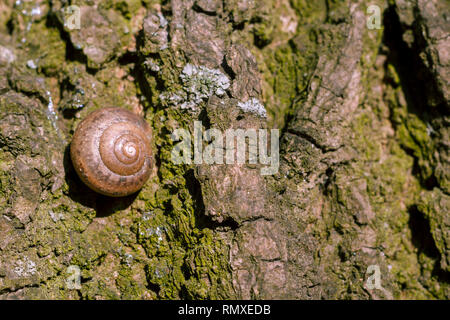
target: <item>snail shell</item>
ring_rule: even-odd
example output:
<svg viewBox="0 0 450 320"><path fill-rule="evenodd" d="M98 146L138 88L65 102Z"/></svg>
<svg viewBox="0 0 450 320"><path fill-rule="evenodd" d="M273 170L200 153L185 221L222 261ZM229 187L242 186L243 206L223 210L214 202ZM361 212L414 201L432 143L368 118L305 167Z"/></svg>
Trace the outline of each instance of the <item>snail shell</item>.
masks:
<svg viewBox="0 0 450 320"><path fill-rule="evenodd" d="M120 108L104 108L91 113L79 124L74 134L70 147L70 153L73 165L78 175L85 184L93 190L106 196L119 197L131 194L141 189L150 176L152 167L151 142L151 129L144 119L128 110Z"/></svg>

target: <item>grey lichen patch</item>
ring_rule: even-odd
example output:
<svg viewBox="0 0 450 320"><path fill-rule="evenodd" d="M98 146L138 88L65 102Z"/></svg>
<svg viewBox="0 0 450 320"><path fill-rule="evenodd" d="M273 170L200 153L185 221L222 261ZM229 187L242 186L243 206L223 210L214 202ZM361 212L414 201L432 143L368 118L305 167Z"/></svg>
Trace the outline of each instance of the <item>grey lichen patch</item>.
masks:
<svg viewBox="0 0 450 320"><path fill-rule="evenodd" d="M3 46L0 45L0 65L8 65L13 62L16 58L16 57L12 49L13 48L10 48Z"/></svg>
<svg viewBox="0 0 450 320"><path fill-rule="evenodd" d="M49 210L48 212L51 218L55 223L62 219L64 219L64 214L62 213L56 213L52 211L54 210Z"/></svg>
<svg viewBox="0 0 450 320"><path fill-rule="evenodd" d="M180 75L183 89L173 93L163 93L159 96L162 100L175 105L182 109L196 110L199 104L205 101L214 94L222 97L230 86L230 79L218 69L211 69L204 66L196 66L192 64L186 64Z"/></svg>
<svg viewBox="0 0 450 320"><path fill-rule="evenodd" d="M37 271L35 262L31 260L26 257L22 258L24 259L20 259L16 261L15 260L13 272L18 276L16 277L29 277L35 274L36 274Z"/></svg>
<svg viewBox="0 0 450 320"><path fill-rule="evenodd" d="M223 1L165 1L162 7L157 0L73 1L83 8L82 30L69 30L62 19L68 1L21 1L14 9L0 5L0 70L8 76L0 80L0 211L0 298L128 299L321 298L448 298L448 286L443 271L448 270L448 197L445 190L446 168L444 161L429 161L436 153L444 159L445 133L437 124L416 114L416 121L405 103L392 105L392 111L385 104L389 99L390 85L398 89L404 84L383 74L383 62L375 67L378 74L368 74L380 47L381 31L367 30L364 1L305 1L301 0ZM69 138L78 122L93 110L106 106L117 106L142 112L155 131L156 174L127 208L119 207L111 216L95 217L102 200L73 178L64 150L67 145L56 131ZM199 120L201 110L212 126L254 128L267 123L284 128L279 175L262 178L257 170L243 166L202 167L172 164L170 155L174 144L169 135L177 128L189 128L194 120ZM412 229L410 212L414 206L429 225L430 238L437 248L430 254L421 247L423 241ZM432 167L439 185L426 192L413 174L416 160L420 166ZM365 272L371 264L381 265L384 292L364 289ZM69 290L66 285L69 265L79 266L83 283L80 290ZM406 153L399 145L413 149ZM426 18L417 25L427 26ZM445 59L445 49L438 54Z"/></svg>
<svg viewBox="0 0 450 320"><path fill-rule="evenodd" d="M187 64L184 68L180 77L183 83L189 91L195 95L195 100L200 99L206 98L210 96L214 93L220 96L224 94L226 89L228 89L230 85L230 81L227 76L223 74L220 70L206 68L208 67L200 66L198 67L191 64Z"/></svg>
<svg viewBox="0 0 450 320"><path fill-rule="evenodd" d="M238 107L244 111L245 112L249 112L257 114L264 118L267 117L267 112L265 108L260 102L257 98L252 98L245 102L238 102Z"/></svg>
<svg viewBox="0 0 450 320"><path fill-rule="evenodd" d="M145 66L151 71L155 72L159 72L161 69L157 62L154 59L148 58L144 61L144 66Z"/></svg>

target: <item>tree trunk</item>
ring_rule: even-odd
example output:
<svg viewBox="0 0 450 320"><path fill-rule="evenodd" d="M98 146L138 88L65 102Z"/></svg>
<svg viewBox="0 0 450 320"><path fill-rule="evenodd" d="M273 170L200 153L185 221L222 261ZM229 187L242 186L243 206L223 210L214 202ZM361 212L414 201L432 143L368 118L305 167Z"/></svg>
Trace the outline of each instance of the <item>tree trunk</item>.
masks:
<svg viewBox="0 0 450 320"><path fill-rule="evenodd" d="M450 295L450 155L449 68L450 62L448 0L422 0L260 0L177 0L71 1L26 1L0 0L0 162L0 299L229 299L448 299ZM69 145L76 126L94 109L116 106L129 109L144 117L152 127L155 170L141 192L124 198L109 198L94 193L80 181L70 162ZM279 164L272 173L262 174L269 164L200 162L194 140L191 160L181 164L173 162L174 132L182 128L197 136L200 121L203 131L241 129L263 133L279 132ZM272 134L268 148L276 146L277 136Z"/></svg>

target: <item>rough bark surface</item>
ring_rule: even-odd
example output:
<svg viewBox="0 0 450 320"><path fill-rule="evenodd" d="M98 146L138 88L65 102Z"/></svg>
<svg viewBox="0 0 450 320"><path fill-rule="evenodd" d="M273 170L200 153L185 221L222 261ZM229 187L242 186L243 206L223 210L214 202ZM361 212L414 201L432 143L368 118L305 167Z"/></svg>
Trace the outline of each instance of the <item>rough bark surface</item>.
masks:
<svg viewBox="0 0 450 320"><path fill-rule="evenodd" d="M450 3L445 0L310 0L223 1L219 0L28 1L0 0L0 207L0 298L7 299L274 299L450 299L450 120L449 95L450 65ZM81 183L71 165L68 146L77 124L94 109L113 106L127 108L143 116L153 128L156 166L151 179L139 193L121 200L99 196ZM175 165L170 156L175 143L170 135L180 127L194 132L194 121L201 121L205 129L280 129L280 166L277 174L265 176L260 174L261 165L193 164ZM377 5L381 10L381 29L368 29L368 5ZM81 29L70 29L67 23L69 5L80 7ZM380 268L382 288L368 288L369 265ZM72 265L81 270L81 288L67 286L73 272Z"/></svg>

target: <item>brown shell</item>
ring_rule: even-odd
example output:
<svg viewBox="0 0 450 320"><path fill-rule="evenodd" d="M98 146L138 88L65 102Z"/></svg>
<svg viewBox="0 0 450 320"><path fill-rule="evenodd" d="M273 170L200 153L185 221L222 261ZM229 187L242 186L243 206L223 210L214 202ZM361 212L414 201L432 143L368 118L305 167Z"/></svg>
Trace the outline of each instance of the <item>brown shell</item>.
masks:
<svg viewBox="0 0 450 320"><path fill-rule="evenodd" d="M128 110L120 108L104 108L91 113L79 124L74 134L70 149L71 159L77 174L86 185L95 191L107 196L118 197L129 195L141 189L150 176L152 168L151 139L151 129L144 119Z"/></svg>

